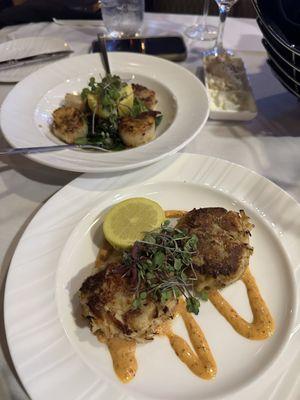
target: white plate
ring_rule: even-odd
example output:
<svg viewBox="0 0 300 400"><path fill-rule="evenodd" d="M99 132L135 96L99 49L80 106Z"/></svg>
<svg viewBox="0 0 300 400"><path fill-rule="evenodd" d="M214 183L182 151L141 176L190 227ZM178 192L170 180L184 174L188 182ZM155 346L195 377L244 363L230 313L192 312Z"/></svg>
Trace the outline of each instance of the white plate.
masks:
<svg viewBox="0 0 300 400"><path fill-rule="evenodd" d="M243 68L241 72L242 79L247 82L247 87L244 88L244 93L247 97L248 104L248 108L241 111L240 110L226 109L219 108L215 103L213 96L214 91L209 88L209 86L206 71L206 64L204 60L203 66L204 80L209 100L209 105L210 109L209 118L213 120L218 120L241 121L249 121L253 119L257 116L257 108L255 100L253 93L246 71L243 61L239 56L238 58L243 62ZM219 95L223 92L222 91L218 91ZM225 97L226 93L224 90L223 94Z"/></svg>
<svg viewBox="0 0 300 400"><path fill-rule="evenodd" d="M174 399L207 399L218 398L234 400L264 400L272 396L272 400L297 399L297 391L292 393L298 378L299 350L299 316L296 309L297 299L294 277L300 264L299 232L300 228L300 207L290 196L266 179L246 169L225 161L203 156L180 154L154 165L116 177L102 178L87 174L72 182L48 201L34 218L21 239L10 266L5 293L5 324L9 348L18 373L32 400L49 399L81 400ZM146 196L160 202L164 208L186 208L217 205L235 209L244 208L256 224L252 240L255 250L250 266L258 282L260 289L276 320L276 332L273 338L265 341L249 341L236 334L208 303L202 305L199 320L219 365L216 380L207 382L193 376L172 352L166 340L157 338L153 343L138 347L139 370L136 377L128 386L119 383L113 372L107 349L97 342L85 326L79 327L75 324L76 299L70 300L82 282L95 258L100 233L98 227L104 209L121 199L138 195ZM247 318L251 317L243 284L239 282L224 290L224 295ZM177 320L175 329L184 329Z"/></svg>
<svg viewBox="0 0 300 400"><path fill-rule="evenodd" d="M194 75L184 68L168 61L155 57L131 53L110 53L109 57L113 73L119 74L124 79L133 78L133 81L146 85L156 91L158 99L157 109L163 112L164 117L158 129L158 138L152 142L140 147L118 152L102 153L73 150L65 150L51 153L35 154L30 156L33 160L56 168L81 172L121 171L147 165L179 150L192 140L200 131L208 117L208 100L204 86ZM79 91L86 86L90 77L104 75L103 68L98 54L91 54L72 58L60 61L33 74L17 85L8 95L1 108L1 127L6 138L14 147L27 147L52 145L60 141L51 134L49 127L53 110L59 106L67 92Z"/></svg>
<svg viewBox="0 0 300 400"><path fill-rule="evenodd" d="M18 59L37 55L70 50L69 44L62 38L48 37L28 37L11 40L0 44L0 62L14 59ZM39 69L53 62L53 61L36 62L34 64L11 68L7 70L0 71L0 82L12 83L13 82L18 82Z"/></svg>

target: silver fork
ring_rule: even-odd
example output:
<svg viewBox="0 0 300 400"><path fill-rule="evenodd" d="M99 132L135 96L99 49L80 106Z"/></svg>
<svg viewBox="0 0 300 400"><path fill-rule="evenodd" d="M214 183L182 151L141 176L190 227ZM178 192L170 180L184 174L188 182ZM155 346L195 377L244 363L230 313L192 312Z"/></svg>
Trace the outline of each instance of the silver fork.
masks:
<svg viewBox="0 0 300 400"><path fill-rule="evenodd" d="M17 148L0 150L0 156L2 155L6 155L29 154L44 153L47 152L58 151L66 149L79 149L96 150L102 152L110 152L110 150L108 150L96 145L86 144L66 144L62 145L44 146L37 147L33 147Z"/></svg>

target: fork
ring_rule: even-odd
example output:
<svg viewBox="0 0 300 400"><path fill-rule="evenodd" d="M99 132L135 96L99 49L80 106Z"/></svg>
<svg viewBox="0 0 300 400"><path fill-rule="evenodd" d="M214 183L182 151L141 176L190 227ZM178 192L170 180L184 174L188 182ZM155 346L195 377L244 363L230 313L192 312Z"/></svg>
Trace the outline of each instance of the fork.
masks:
<svg viewBox="0 0 300 400"><path fill-rule="evenodd" d="M28 147L20 148L6 149L0 150L0 156L2 155L6 155L29 154L44 153L47 152L58 151L66 149L79 149L96 150L102 152L110 152L110 150L108 150L96 145L86 144L65 144L63 145L44 146L34 147Z"/></svg>

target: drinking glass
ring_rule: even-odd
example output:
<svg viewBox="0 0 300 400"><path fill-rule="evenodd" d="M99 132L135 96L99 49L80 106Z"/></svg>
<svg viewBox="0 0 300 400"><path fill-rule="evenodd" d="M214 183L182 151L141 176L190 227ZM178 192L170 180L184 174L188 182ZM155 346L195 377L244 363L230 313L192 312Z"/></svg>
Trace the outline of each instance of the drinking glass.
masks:
<svg viewBox="0 0 300 400"><path fill-rule="evenodd" d="M142 27L144 14L144 0L101 0L101 9L103 21L106 28L108 30L109 36L117 38L126 37L134 37L139 36Z"/></svg>
<svg viewBox="0 0 300 400"><path fill-rule="evenodd" d="M190 37L189 38L201 40L203 41L216 39L217 35L217 29L215 26L209 25L207 23L207 19L209 8L209 0L204 0L203 13L203 14L200 18L200 22L195 24L195 25L188 27L185 31L186 36Z"/></svg>
<svg viewBox="0 0 300 400"><path fill-rule="evenodd" d="M215 0L218 5L219 9L219 21L218 34L213 48L204 52L204 55L213 55L218 56L224 54L233 54L233 52L229 50L225 50L223 46L223 42L224 30L226 19L231 8L238 0Z"/></svg>

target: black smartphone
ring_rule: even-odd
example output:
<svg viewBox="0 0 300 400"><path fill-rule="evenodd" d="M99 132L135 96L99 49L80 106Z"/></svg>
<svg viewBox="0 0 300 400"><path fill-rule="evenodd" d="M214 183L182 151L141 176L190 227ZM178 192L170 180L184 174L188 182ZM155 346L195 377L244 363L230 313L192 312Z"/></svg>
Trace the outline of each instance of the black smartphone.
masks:
<svg viewBox="0 0 300 400"><path fill-rule="evenodd" d="M166 37L150 37L140 38L108 39L106 41L106 46L108 51L119 51L134 52L152 55L157 56L173 61L184 61L187 56L187 51L186 46L182 37L180 36L170 36ZM99 45L96 39L92 44L92 52L99 52Z"/></svg>

